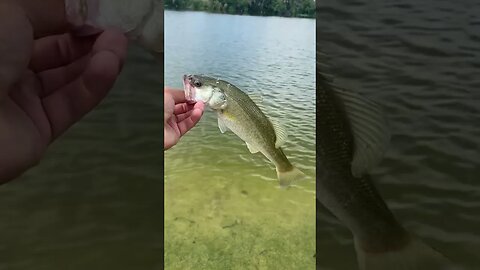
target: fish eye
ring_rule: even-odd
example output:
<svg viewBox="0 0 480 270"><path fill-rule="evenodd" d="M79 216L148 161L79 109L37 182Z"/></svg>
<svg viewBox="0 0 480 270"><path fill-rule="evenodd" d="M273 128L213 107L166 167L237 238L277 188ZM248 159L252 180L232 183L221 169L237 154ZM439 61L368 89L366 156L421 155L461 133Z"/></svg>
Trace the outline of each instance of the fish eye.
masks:
<svg viewBox="0 0 480 270"><path fill-rule="evenodd" d="M202 85L200 81L196 80L197 81L193 81L195 82L193 83L195 87L201 87Z"/></svg>

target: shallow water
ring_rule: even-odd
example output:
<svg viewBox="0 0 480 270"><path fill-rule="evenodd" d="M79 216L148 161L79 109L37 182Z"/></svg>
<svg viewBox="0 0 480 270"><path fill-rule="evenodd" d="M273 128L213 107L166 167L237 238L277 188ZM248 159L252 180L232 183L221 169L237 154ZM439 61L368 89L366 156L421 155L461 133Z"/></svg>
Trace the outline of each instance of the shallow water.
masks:
<svg viewBox="0 0 480 270"><path fill-rule="evenodd" d="M11 270L35 269L39 270L68 269L162 269L163 239L161 229L163 225L163 214L161 210L163 187L161 162L163 153L162 137L162 67L148 54L133 45L122 74L109 95L102 104L53 144L38 167L34 168L18 179L0 187L0 269Z"/></svg>
<svg viewBox="0 0 480 270"><path fill-rule="evenodd" d="M358 91L383 105L389 119L393 136L385 158L373 174L375 182L394 213L406 227L456 262L470 269L477 269L480 264L480 128L480 94L480 17L478 1L415 1L411 0L393 1L355 1L321 0L320 4L318 26L320 47L329 54L330 73L335 75L336 84ZM325 211L321 211L317 233L319 263L322 269L356 269L355 255L350 233Z"/></svg>
<svg viewBox="0 0 480 270"><path fill-rule="evenodd" d="M196 12L181 12L165 11L165 85L182 88L182 75L188 73L213 75L226 80L242 89L263 95L262 107L265 113L283 123L289 131L290 137L284 149L291 162L307 174L311 179L288 190L279 189L274 167L260 154L251 154L241 140L232 133L220 134L214 112L208 110L198 125L176 146L165 153L165 269L293 269L313 269L315 264L315 180L315 20L282 18L221 15Z"/></svg>

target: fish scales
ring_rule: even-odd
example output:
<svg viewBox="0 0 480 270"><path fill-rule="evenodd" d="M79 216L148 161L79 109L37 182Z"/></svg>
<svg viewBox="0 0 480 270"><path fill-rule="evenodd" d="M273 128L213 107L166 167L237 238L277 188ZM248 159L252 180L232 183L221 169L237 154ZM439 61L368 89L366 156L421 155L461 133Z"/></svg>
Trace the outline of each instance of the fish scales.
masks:
<svg viewBox="0 0 480 270"><path fill-rule="evenodd" d="M262 153L270 160L276 164L281 171L288 171L293 167L281 149L275 147L276 135L272 124L264 113L260 109L250 98L248 95L236 87L226 83L227 82L220 82L227 85L226 86L228 109L223 111L218 111L220 117L229 124L226 125L238 136L243 140L258 149L263 149Z"/></svg>
<svg viewBox="0 0 480 270"><path fill-rule="evenodd" d="M255 103L250 96L229 82L201 75L184 75L184 81L185 95L190 102L204 102L217 113L219 127L222 133L230 130L246 143L249 150L253 153L260 152L275 165L279 181L282 186L287 186L301 179L306 178L304 174L294 166L290 162L281 148L286 140L286 131L277 123L273 123L262 111Z"/></svg>
<svg viewBox="0 0 480 270"><path fill-rule="evenodd" d="M386 127L384 116L378 105L353 92L334 86L331 78L326 77L321 72L317 57L317 98L316 102L317 174L317 199L344 224L348 227L353 234L358 263L361 270L438 270L455 269L452 262L444 256L404 229L391 212L375 187L369 175L376 162L380 161L390 135Z"/></svg>

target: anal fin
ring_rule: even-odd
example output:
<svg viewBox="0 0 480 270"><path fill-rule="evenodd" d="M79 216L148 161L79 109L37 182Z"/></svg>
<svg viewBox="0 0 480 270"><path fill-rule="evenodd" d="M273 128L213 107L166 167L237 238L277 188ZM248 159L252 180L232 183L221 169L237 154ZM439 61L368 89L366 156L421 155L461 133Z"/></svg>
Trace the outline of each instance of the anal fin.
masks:
<svg viewBox="0 0 480 270"><path fill-rule="evenodd" d="M259 150L250 144L246 142L247 147L251 153L255 153L259 152Z"/></svg>

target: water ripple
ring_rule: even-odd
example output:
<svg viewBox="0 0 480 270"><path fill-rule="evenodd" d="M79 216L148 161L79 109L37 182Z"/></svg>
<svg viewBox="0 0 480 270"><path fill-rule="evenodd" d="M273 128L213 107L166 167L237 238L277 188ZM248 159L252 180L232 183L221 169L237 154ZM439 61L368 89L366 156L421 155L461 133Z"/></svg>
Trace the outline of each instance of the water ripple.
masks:
<svg viewBox="0 0 480 270"><path fill-rule="evenodd" d="M456 250L480 249L480 222L476 214L480 209L480 185L478 181L480 174L480 133L479 80L480 38L478 34L478 12L472 11L480 7L478 1L469 0L460 2L440 1L425 1L421 2L409 0L395 1L335 1L327 0L320 2L318 26L321 48L330 54L328 61L337 84L364 94L383 105L388 116L393 136L384 160L374 174L380 190L393 210L407 226L416 233L439 244L442 251L467 267L474 267L480 263L479 259L471 253ZM339 266L339 259L322 257L325 266ZM353 269L346 266L338 269ZM327 222L324 226L335 226Z"/></svg>

